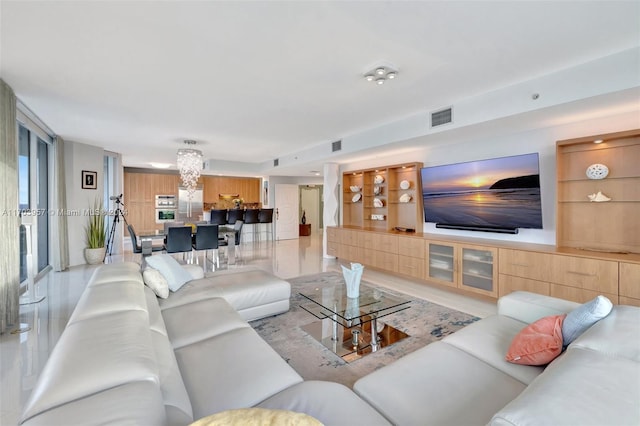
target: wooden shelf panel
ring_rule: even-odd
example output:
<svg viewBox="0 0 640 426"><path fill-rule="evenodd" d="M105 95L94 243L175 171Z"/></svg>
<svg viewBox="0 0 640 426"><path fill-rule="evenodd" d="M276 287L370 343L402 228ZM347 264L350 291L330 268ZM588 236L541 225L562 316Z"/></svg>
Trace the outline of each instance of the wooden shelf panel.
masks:
<svg viewBox="0 0 640 426"><path fill-rule="evenodd" d="M608 141L606 146L598 146L598 144L582 144L582 150L578 151L569 150L569 146L561 146L557 156L558 168L558 181L573 180L581 180L586 178L585 172L590 165L598 163L606 165L609 169L608 179L631 177L637 177L638 173L638 163L633 163L632 159L640 159L640 141L636 140L635 145L630 138L623 141Z"/></svg>
<svg viewBox="0 0 640 426"><path fill-rule="evenodd" d="M557 189L558 191L558 201L562 202L569 201L585 201L589 202L587 195L600 191L614 201L633 201L640 202L640 177L632 178L608 179L600 180L566 181L558 183Z"/></svg>

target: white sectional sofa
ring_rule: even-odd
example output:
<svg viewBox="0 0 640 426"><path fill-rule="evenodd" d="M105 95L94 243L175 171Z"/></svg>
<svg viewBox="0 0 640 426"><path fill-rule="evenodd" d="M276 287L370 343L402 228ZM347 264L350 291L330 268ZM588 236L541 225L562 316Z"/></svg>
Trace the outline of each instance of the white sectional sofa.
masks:
<svg viewBox="0 0 640 426"><path fill-rule="evenodd" d="M354 385L355 392L377 409L393 424L402 425L555 425L640 425L640 308L628 306L615 306L609 315L592 326L568 346L567 350L546 367L519 365L505 361L505 356L514 337L527 325L543 317L566 313L578 307L577 303L526 292L515 292L499 299L497 315L485 318L458 331L360 379Z"/></svg>
<svg viewBox="0 0 640 426"><path fill-rule="evenodd" d="M351 390L336 383L303 380L249 325L246 321L289 310L290 287L288 283L259 270L225 274L193 281L167 299L161 300L144 284L137 263L106 264L96 270L42 372L23 411L22 423L26 425L87 425L91 424L184 425L213 413L236 408L258 407L289 410L309 414L327 425L345 424L345 418L355 418L367 425L389 425L385 419Z"/></svg>
<svg viewBox="0 0 640 426"><path fill-rule="evenodd" d="M304 380L254 332L246 321L283 312L289 308L290 284L259 270L216 276L192 281L160 303L153 292L143 284L138 264L127 263L101 266L93 276L48 361L24 409L23 422L27 425L79 425L96 424L183 425L208 415L230 409L253 407L289 410L309 414L327 425L521 425L640 425L640 308L616 305L610 314L588 329L546 368L512 364L504 359L512 340L525 326L543 317L573 311L579 304L532 293L515 292L498 300L498 313L466 327L358 380L352 390L336 383Z"/></svg>

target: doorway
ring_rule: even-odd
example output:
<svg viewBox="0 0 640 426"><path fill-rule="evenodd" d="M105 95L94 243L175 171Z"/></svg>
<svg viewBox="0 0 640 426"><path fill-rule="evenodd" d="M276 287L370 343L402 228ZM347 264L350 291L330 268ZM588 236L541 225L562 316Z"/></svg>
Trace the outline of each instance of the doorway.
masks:
<svg viewBox="0 0 640 426"><path fill-rule="evenodd" d="M301 219L304 212L307 224L311 225L312 234L318 232L323 228L323 202L322 197L323 189L322 185L299 185L300 199L300 209L299 216Z"/></svg>

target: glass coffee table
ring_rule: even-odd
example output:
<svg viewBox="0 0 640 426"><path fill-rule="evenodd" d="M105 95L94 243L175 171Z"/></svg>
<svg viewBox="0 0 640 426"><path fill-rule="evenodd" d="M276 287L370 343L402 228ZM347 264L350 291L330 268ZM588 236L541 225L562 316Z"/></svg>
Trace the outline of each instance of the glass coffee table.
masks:
<svg viewBox="0 0 640 426"><path fill-rule="evenodd" d="M347 362L352 362L366 355L406 338L407 334L378 319L409 308L411 300L390 294L378 288L360 285L360 296L356 298L346 298L346 285L340 285L315 288L309 291L300 292L300 295L312 302L300 306L319 320L301 328Z"/></svg>

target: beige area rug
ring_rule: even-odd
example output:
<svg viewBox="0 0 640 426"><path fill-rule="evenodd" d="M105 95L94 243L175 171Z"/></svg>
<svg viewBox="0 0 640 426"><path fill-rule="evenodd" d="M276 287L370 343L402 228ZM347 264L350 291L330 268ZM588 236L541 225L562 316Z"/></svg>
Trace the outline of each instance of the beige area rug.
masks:
<svg viewBox="0 0 640 426"><path fill-rule="evenodd" d="M363 284L380 288L384 291L411 299L411 308L385 317L383 321L408 334L410 337L350 363L344 361L300 328L318 319L300 307L301 303L306 305L312 302L298 294L306 288L338 285L344 285L344 280L340 272L328 272L290 279L292 290L291 306L288 312L275 316L251 322L252 327L306 380L326 380L341 383L349 387L359 378L405 355L442 338L479 319L471 315L371 284L363 280Z"/></svg>

